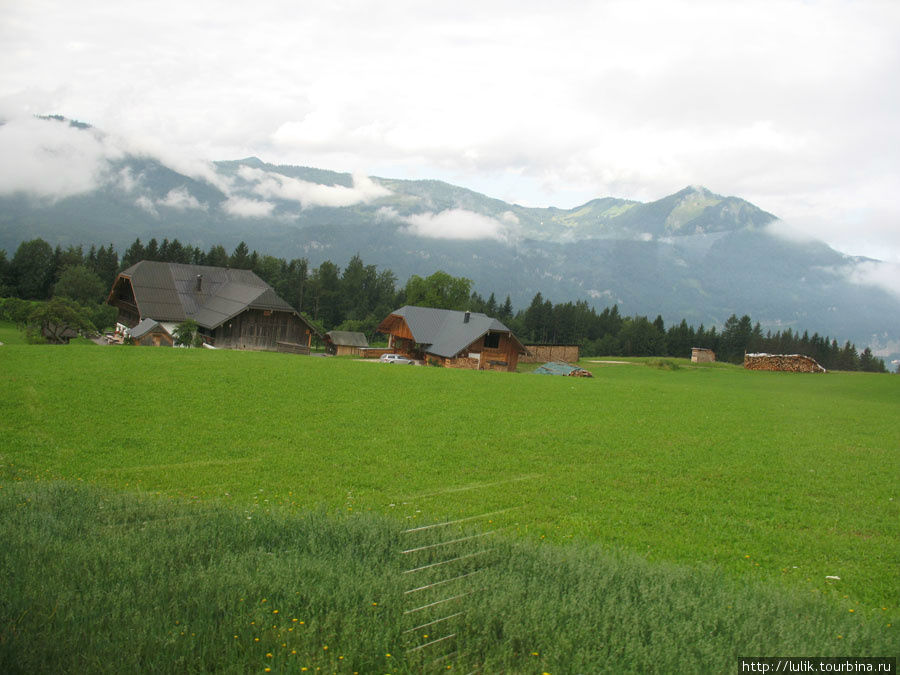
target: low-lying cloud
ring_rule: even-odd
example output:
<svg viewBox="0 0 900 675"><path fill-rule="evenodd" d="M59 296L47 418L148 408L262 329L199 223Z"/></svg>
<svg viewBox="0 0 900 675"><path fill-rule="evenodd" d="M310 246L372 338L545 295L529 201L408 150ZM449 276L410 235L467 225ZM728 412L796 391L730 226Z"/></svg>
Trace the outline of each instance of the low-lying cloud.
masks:
<svg viewBox="0 0 900 675"><path fill-rule="evenodd" d="M851 283L874 286L888 292L896 297L900 298L900 264L870 260L856 263L844 268L844 275Z"/></svg>
<svg viewBox="0 0 900 675"><path fill-rule="evenodd" d="M518 224L518 219L510 212L501 216L501 220L461 208L453 208L436 213L428 212L406 216L401 216L391 209L381 209L380 214L382 218L397 220L406 224L406 231L410 234L427 238L459 240L471 240L490 239L500 241L509 241L514 235L514 226Z"/></svg>
<svg viewBox="0 0 900 675"><path fill-rule="evenodd" d="M225 211L234 216L250 218L261 218L270 216L275 208L275 204L270 202L233 196L229 198L222 206Z"/></svg>
<svg viewBox="0 0 900 675"><path fill-rule="evenodd" d="M344 207L369 202L392 194L390 190L380 185L367 176L361 175L353 175L353 187L334 185L329 186L310 182L257 168L243 166L239 169L238 175L250 185L249 189L255 194L266 199L275 199L298 202L303 208L314 206L335 207Z"/></svg>
<svg viewBox="0 0 900 675"><path fill-rule="evenodd" d="M182 211L191 210L207 210L207 204L199 202L197 198L190 194L186 188L183 186L169 191L165 197L157 202L159 205Z"/></svg>
<svg viewBox="0 0 900 675"><path fill-rule="evenodd" d="M4 159L0 164L0 195L22 192L50 199L59 199L91 191L108 179L109 159L121 157L121 152L106 142L101 134L91 129L78 129L62 121L22 117L9 120L0 126L0 154Z"/></svg>

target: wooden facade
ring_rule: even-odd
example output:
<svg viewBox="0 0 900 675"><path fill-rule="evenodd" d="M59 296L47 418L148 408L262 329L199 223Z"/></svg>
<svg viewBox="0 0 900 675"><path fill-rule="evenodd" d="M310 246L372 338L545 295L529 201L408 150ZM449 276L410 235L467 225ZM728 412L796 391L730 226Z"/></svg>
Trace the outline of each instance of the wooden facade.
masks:
<svg viewBox="0 0 900 675"><path fill-rule="evenodd" d="M443 367L481 370L494 370L512 372L516 370L519 358L518 346L508 335L500 333L490 333L469 345L466 351L450 358L444 358L432 356L426 356L426 363L430 363L434 359L438 360ZM486 341L492 346L485 346Z"/></svg>
<svg viewBox="0 0 900 675"><path fill-rule="evenodd" d="M222 324L213 331L209 331L210 343L217 348L277 351L278 342L297 344L305 346L308 352L313 335L304 322L295 315L287 312L270 310L248 309ZM205 335L208 331L202 331Z"/></svg>
<svg viewBox="0 0 900 675"><path fill-rule="evenodd" d="M524 345L528 353L522 356L520 360L525 363L541 362L539 363L559 361L569 363L577 363L580 357L580 347L577 345L555 345L542 344L540 345Z"/></svg>
<svg viewBox="0 0 900 675"><path fill-rule="evenodd" d="M163 327L158 327L141 336L136 342L142 346L161 346L174 347L174 338Z"/></svg>
<svg viewBox="0 0 900 675"><path fill-rule="evenodd" d="M378 330L389 335L389 350L429 365L453 368L515 372L520 355L525 353L525 348L503 324L482 314L406 306L387 317L379 326ZM410 321L415 323L411 328Z"/></svg>
<svg viewBox="0 0 900 675"><path fill-rule="evenodd" d="M136 301L132 284L130 280L125 278L121 278L116 280L107 303L117 308L118 312L117 318L117 322L133 329L141 320L140 313Z"/></svg>

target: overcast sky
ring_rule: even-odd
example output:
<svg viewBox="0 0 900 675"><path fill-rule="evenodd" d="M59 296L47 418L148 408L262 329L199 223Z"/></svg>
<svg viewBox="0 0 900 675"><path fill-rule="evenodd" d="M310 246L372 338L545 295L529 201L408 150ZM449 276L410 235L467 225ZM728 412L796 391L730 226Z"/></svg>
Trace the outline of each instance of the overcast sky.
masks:
<svg viewBox="0 0 900 675"><path fill-rule="evenodd" d="M226 2L0 0L0 116L8 121L53 112L94 124L132 149L148 150L174 161L258 157L268 162L302 165L397 178L438 178L522 205L571 207L602 195L653 201L691 184L742 197L779 216L796 235L815 235L843 251L900 263L900 1L753 1L502 2L457 0ZM11 165L27 165L33 146L6 136L0 179L14 180Z"/></svg>

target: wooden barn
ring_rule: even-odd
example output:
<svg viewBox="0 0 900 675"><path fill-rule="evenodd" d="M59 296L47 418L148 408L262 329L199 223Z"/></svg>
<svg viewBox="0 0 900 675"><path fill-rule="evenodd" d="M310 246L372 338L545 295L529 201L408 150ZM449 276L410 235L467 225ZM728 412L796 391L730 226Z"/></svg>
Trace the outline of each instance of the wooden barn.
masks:
<svg viewBox="0 0 900 675"><path fill-rule="evenodd" d="M411 306L407 305L393 312L381 322L377 330L389 336L389 346L391 350L417 360L424 360L427 364L464 369L515 371L520 354L526 353L525 348L506 326L498 320L479 313Z"/></svg>
<svg viewBox="0 0 900 675"><path fill-rule="evenodd" d="M325 335L326 352L339 356L348 355L354 355L358 356L362 355L363 351L369 347L367 339L364 333L348 331L329 331Z"/></svg>
<svg viewBox="0 0 900 675"><path fill-rule="evenodd" d="M282 344L308 351L312 336L319 334L305 319L252 271L205 266L149 261L141 261L118 274L106 302L118 309L118 322L130 328L136 328L143 320L150 319L159 324L177 323L190 319L196 321L205 342L218 348L258 350L277 350Z"/></svg>

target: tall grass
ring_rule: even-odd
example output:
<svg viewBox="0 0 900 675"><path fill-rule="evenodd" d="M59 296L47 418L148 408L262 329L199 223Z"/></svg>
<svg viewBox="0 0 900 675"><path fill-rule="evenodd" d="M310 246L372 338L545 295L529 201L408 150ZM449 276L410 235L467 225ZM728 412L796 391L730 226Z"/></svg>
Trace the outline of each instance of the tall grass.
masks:
<svg viewBox="0 0 900 675"><path fill-rule="evenodd" d="M453 643L454 655L430 669L404 636L408 562L400 552L406 541L398 520L380 515L276 510L248 516L233 507L173 501L69 483L18 481L0 489L0 579L0 672L286 672L393 673L480 669L484 672L726 672L735 668L738 656L768 654L867 655L896 653L896 632L885 627L883 618L846 611L824 598L781 592L764 584L723 579L714 569L650 563L634 554L611 553L598 546L563 546L505 538L495 539L481 575L463 579L446 588L446 595L474 591L453 608L466 612ZM455 528L450 537L472 532Z"/></svg>
<svg viewBox="0 0 900 675"><path fill-rule="evenodd" d="M900 559L900 499L892 476L900 475L900 377L859 374L805 375L749 372L734 367L663 370L635 365L611 367L588 363L593 380L422 368L393 369L370 363L275 354L104 347L3 346L0 350L0 477L79 479L120 489L158 493L177 499L226 502L254 514L275 506L384 512L402 519L458 517L519 505L505 520L520 536L562 542L594 542L635 552L655 561L714 565L731 577L757 579L823 594L867 608L898 607L896 572Z"/></svg>
<svg viewBox="0 0 900 675"><path fill-rule="evenodd" d="M401 530L421 523L504 510L492 519L505 533L475 601L457 633L460 649L486 672L590 672L619 669L652 670L651 660L667 658L690 672L689 654L716 671L740 648L765 653L850 654L897 653L900 503L895 476L900 475L900 377L861 374L804 375L750 372L732 367L609 366L585 362L594 379L388 367L349 360L221 351L9 345L0 346L0 489L2 542L0 670L146 670L241 670L304 667L294 656L324 670L416 672L406 628ZM305 626L322 627L308 643L278 621L255 633L273 597Z"/></svg>

